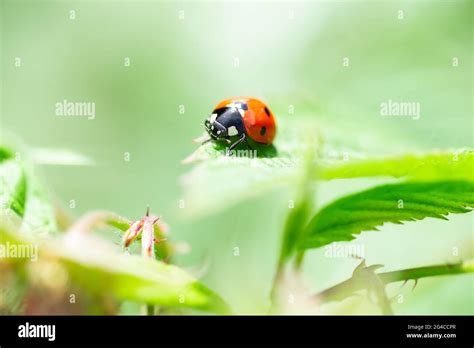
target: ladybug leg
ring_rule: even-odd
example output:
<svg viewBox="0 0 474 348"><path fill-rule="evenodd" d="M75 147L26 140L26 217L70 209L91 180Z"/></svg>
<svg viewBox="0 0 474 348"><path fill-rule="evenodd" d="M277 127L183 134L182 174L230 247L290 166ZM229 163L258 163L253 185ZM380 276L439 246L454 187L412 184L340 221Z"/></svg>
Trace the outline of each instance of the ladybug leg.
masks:
<svg viewBox="0 0 474 348"><path fill-rule="evenodd" d="M238 145L244 141L246 141L246 137L245 133L242 133L241 137L232 144L229 147L226 152L226 155L229 156L231 155L232 150L238 146Z"/></svg>

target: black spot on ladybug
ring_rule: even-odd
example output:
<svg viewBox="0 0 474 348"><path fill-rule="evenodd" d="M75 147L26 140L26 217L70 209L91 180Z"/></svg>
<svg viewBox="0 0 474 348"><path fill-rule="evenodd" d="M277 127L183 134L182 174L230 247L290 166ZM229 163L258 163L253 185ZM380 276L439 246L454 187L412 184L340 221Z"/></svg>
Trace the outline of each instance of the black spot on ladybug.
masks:
<svg viewBox="0 0 474 348"><path fill-rule="evenodd" d="M265 106L264 110L268 117L272 116L270 114L270 113L269 109Z"/></svg>
<svg viewBox="0 0 474 348"><path fill-rule="evenodd" d="M248 105L245 103L241 103L241 108L246 111L248 110Z"/></svg>
<svg viewBox="0 0 474 348"><path fill-rule="evenodd" d="M263 136L266 134L266 128L267 127L263 126L260 131L260 135Z"/></svg>

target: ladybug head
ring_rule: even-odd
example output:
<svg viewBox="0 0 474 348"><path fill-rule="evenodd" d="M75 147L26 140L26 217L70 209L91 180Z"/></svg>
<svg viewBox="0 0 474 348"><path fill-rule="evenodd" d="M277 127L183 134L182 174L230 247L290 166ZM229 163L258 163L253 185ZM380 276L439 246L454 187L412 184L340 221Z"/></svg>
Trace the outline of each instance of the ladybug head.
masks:
<svg viewBox="0 0 474 348"><path fill-rule="evenodd" d="M209 118L205 120L204 125L206 129L206 130L211 137L212 139L216 140L221 139L225 139L227 136L227 128L216 120L216 114L212 114Z"/></svg>

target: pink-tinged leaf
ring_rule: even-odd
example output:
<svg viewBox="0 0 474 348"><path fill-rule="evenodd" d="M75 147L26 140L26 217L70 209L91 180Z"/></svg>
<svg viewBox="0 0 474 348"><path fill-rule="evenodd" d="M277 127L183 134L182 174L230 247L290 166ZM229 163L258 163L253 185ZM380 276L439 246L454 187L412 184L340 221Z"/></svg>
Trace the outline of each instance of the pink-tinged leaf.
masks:
<svg viewBox="0 0 474 348"><path fill-rule="evenodd" d="M123 236L123 243L124 247L128 247L139 235L144 225L142 219L131 224L130 228L129 228Z"/></svg>

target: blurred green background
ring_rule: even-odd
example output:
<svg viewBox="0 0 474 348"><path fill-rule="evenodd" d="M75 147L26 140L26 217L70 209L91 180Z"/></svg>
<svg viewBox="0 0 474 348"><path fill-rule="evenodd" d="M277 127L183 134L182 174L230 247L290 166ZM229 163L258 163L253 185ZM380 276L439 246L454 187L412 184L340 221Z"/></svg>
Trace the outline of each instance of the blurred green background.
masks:
<svg viewBox="0 0 474 348"><path fill-rule="evenodd" d="M179 205L182 194L179 177L191 169L179 162L197 147L190 141L203 132L202 121L219 100L235 95L251 95L265 99L279 119L316 117L329 131L360 152L379 154L446 148L473 147L473 3L469 1L409 1L267 2L53 1L2 1L1 6L1 57L2 61L1 122L2 136L15 139L35 148L69 149L91 158L95 164L82 166L39 165L39 174L53 196L75 217L94 209L111 210L134 220L142 215L147 204L171 226L171 240L189 242L192 251L176 260L182 266L209 264L202 281L221 294L238 313L260 313L266 310L279 247L279 240L291 191L278 191L205 217L186 217ZM473 214L451 216L451 222L430 219L414 224L385 226L380 233L364 233L355 242L364 243L368 264L381 263L389 270L454 261L473 257ZM474 279L468 275L422 280L413 292L410 285L404 288L405 302L393 305L396 313L415 314L474 314ZM325 258L322 250L309 252L304 265L308 283L313 290L321 290L349 277L358 260ZM375 180L343 180L318 186L318 205L379 182ZM420 102L421 119L380 116L380 103L388 100ZM55 116L55 103L64 101L90 101L96 104L96 118ZM379 313L376 307L359 299L325 308L330 313ZM459 247L459 256L452 256L453 247ZM77 206L70 210L68 201L75 200ZM130 67L124 66L124 58L130 57ZM21 58L21 67L15 66L15 58ZM124 161L124 153L130 153L130 161ZM234 247L239 247L240 255L234 256ZM347 56L350 66L342 66Z"/></svg>

